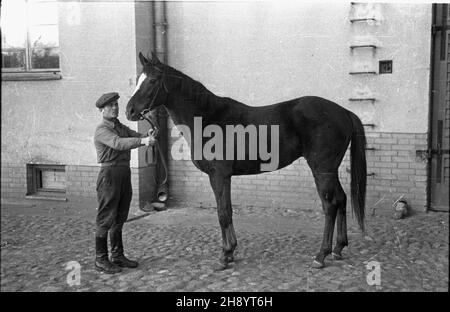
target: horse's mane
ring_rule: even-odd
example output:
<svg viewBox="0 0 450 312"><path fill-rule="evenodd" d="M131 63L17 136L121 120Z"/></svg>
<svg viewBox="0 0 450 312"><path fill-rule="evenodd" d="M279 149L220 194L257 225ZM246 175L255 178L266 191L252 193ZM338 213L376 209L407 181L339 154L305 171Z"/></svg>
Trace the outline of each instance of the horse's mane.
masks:
<svg viewBox="0 0 450 312"><path fill-rule="evenodd" d="M175 76L182 79L181 83L180 92L184 95L186 99L197 103L200 107L205 108L207 107L212 108L217 106L221 104L235 104L246 105L228 97L221 97L216 95L205 87L202 83L175 69L167 65L165 65L167 68L167 76Z"/></svg>
<svg viewBox="0 0 450 312"><path fill-rule="evenodd" d="M203 101L207 98L211 96L216 96L212 92L205 87L201 82L197 81L186 75L174 69L176 74L182 77L181 85L180 90L181 93L186 96L186 98L198 101Z"/></svg>

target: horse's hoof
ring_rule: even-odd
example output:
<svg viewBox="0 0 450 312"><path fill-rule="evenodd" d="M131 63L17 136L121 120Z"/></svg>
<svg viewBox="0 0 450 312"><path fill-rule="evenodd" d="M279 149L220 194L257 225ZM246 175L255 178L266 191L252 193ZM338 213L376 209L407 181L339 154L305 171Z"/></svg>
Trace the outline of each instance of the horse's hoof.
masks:
<svg viewBox="0 0 450 312"><path fill-rule="evenodd" d="M319 269L323 268L326 265L323 263L321 263L316 260L314 260L312 266L312 268Z"/></svg>
<svg viewBox="0 0 450 312"><path fill-rule="evenodd" d="M229 267L228 263L222 261L218 261L220 262L216 264L213 269L215 271L222 271L228 269Z"/></svg>
<svg viewBox="0 0 450 312"><path fill-rule="evenodd" d="M333 260L341 260L343 259L342 255L338 254L337 254L333 252L332 255Z"/></svg>
<svg viewBox="0 0 450 312"><path fill-rule="evenodd" d="M227 263L235 262L234 261L234 256L223 256L220 258L220 262Z"/></svg>
<svg viewBox="0 0 450 312"><path fill-rule="evenodd" d="M226 263L230 263L234 262L234 256L226 256L224 260L225 260Z"/></svg>

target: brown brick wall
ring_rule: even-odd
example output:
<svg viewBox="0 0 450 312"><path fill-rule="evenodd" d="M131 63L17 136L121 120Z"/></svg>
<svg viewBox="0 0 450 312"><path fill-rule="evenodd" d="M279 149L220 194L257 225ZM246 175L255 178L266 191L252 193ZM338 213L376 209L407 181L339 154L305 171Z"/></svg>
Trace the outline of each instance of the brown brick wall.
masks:
<svg viewBox="0 0 450 312"><path fill-rule="evenodd" d="M5 163L1 162L1 196L11 198L22 198L25 196L27 189L27 179L26 164L19 164Z"/></svg>
<svg viewBox="0 0 450 312"><path fill-rule="evenodd" d="M97 205L96 192L96 186L97 178L100 167L96 166L77 166L70 165L65 166L66 184L66 197L68 201L79 202L91 202L95 206ZM27 194L27 175L26 164L2 163L1 168L1 194L2 198L21 199L25 199ZM139 180L138 173L139 169L132 168L132 180L133 190L132 209L137 209L139 206Z"/></svg>
<svg viewBox="0 0 450 312"><path fill-rule="evenodd" d="M98 173L100 168L96 166L66 166L67 183L66 185L67 189L66 194L67 198L72 201L89 200L96 199L96 184Z"/></svg>
<svg viewBox="0 0 450 312"><path fill-rule="evenodd" d="M378 202L391 205L403 193L414 209L423 210L426 203L427 167L426 161L416 158L416 150L425 150L427 146L427 134L379 133L367 132L368 147L374 147L375 151L367 150L368 173L376 173L368 177L367 196L367 207L369 208ZM320 207L320 203L311 172L305 161L302 157L289 166L278 171L250 176L237 176L232 178L232 199L234 205L270 207L284 207L292 209ZM201 172L189 161L179 161L169 160L169 194L172 201L204 206L216 206L207 175ZM66 166L67 197L69 201L91 201L96 204L96 183L99 166ZM1 197L25 198L27 186L26 179L26 164L2 163L1 182ZM148 190L152 184L151 176L153 168L132 168L132 176L133 192L132 209L136 209L150 200ZM346 170L349 166L349 156L347 152L339 171L342 184L348 195L350 178Z"/></svg>
<svg viewBox="0 0 450 312"><path fill-rule="evenodd" d="M70 201L93 201L96 205L96 186L98 174L100 167L96 166L66 166L67 182L67 199ZM139 206L139 178L138 173L139 169L133 168L131 170L132 176L133 196L131 205L132 209L137 209Z"/></svg>
<svg viewBox="0 0 450 312"><path fill-rule="evenodd" d="M383 204L392 204L397 198L403 194L414 209L423 210L426 204L427 162L416 158L416 150L423 150L427 148L427 134L412 134L367 132L368 147L376 148L366 152L367 157L368 173L374 173L374 176L368 176L367 197L367 208L371 207L378 202L377 206ZM289 166L278 171L250 176L237 176L232 178L232 200L234 205L249 206L276 207L282 206L290 209L307 208L314 208L320 206L320 201L318 197L311 171L302 157ZM207 174L202 173L189 161L177 161L171 160L169 165L170 169L170 195L175 200L205 206L215 206L214 198ZM348 195L349 193L350 175L346 170L350 167L348 151L339 170L341 182Z"/></svg>

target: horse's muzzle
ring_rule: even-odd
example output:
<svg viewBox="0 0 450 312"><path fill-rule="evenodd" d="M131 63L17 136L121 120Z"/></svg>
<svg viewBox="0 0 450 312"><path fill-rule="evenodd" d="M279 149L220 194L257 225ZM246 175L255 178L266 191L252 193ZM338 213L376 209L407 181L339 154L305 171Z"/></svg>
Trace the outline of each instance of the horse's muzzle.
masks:
<svg viewBox="0 0 450 312"><path fill-rule="evenodd" d="M136 112L133 107L128 105L125 114L126 112L126 118L131 121L137 121L141 118L140 117L139 113Z"/></svg>

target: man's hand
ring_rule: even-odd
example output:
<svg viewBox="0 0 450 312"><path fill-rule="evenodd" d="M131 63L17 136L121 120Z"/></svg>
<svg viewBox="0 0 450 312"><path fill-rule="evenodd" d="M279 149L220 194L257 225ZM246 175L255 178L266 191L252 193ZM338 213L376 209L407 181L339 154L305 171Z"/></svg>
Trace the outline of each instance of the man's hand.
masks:
<svg viewBox="0 0 450 312"><path fill-rule="evenodd" d="M153 136L149 136L147 137L141 138L141 144L144 144L146 146L152 146L154 145L156 141L154 137Z"/></svg>
<svg viewBox="0 0 450 312"><path fill-rule="evenodd" d="M147 135L150 136L154 136L152 137L156 138L159 132L160 131L156 128L152 128L148 130Z"/></svg>

